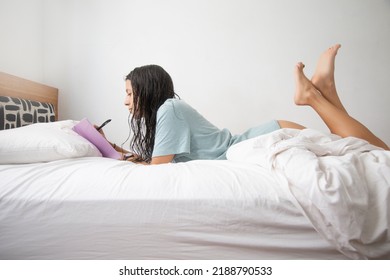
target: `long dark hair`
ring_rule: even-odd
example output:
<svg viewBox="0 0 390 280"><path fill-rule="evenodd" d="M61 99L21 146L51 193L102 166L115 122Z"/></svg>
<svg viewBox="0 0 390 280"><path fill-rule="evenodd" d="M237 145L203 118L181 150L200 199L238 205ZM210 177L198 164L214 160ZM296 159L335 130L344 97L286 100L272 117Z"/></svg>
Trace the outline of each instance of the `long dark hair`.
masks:
<svg viewBox="0 0 390 280"><path fill-rule="evenodd" d="M157 110L167 99L176 97L172 80L169 74L161 67L157 65L145 65L147 66L138 67L133 70L126 76L126 80L130 80L133 92L133 113L131 119L131 128L134 134L129 146L133 152L140 157L141 161L151 162L155 138Z"/></svg>

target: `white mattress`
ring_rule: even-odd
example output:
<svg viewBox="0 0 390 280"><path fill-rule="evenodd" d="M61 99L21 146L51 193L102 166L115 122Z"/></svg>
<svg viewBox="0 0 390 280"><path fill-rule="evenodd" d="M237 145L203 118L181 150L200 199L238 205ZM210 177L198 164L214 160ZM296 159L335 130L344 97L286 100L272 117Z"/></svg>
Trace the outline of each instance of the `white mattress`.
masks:
<svg viewBox="0 0 390 280"><path fill-rule="evenodd" d="M228 161L202 161L154 166L144 166L103 158L82 158L43 163L0 166L0 259L346 259L344 255L339 252L315 230L309 221L291 201L290 197L279 185L269 171L253 164Z"/></svg>

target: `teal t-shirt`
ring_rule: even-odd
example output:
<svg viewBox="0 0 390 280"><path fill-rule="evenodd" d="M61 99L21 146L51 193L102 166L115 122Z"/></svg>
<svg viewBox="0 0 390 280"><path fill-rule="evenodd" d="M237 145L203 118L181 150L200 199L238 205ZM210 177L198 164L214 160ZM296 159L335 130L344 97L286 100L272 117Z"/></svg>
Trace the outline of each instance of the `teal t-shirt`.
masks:
<svg viewBox="0 0 390 280"><path fill-rule="evenodd" d="M256 136L273 131L280 128L276 121L251 129L240 135L232 136L229 130L217 128L194 109L182 100L176 99L169 99L158 108L154 148L152 157L170 155L174 155L174 162L182 162L199 159L226 159L226 154L227 150L231 145Z"/></svg>

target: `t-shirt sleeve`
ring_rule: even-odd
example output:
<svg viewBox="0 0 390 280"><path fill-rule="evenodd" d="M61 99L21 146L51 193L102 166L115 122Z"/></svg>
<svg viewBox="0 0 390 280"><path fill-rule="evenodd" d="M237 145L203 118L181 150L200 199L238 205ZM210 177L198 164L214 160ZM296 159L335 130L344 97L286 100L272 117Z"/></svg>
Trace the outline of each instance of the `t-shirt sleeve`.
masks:
<svg viewBox="0 0 390 280"><path fill-rule="evenodd" d="M157 113L157 120L156 127L155 140L153 152L152 157L170 155L178 155L188 153L190 152L190 129L187 123L181 114L180 109L176 107L173 103L164 103L159 109Z"/></svg>

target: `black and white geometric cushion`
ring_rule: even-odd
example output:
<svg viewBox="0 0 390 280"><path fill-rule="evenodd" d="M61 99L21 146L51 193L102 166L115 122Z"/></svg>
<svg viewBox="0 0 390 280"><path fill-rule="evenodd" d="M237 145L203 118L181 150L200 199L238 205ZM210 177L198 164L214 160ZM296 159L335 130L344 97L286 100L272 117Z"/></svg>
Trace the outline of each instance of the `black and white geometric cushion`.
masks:
<svg viewBox="0 0 390 280"><path fill-rule="evenodd" d="M51 122L55 122L55 113L53 104L48 103L33 101L19 98L0 96L0 130L9 129L23 126L28 125L34 123Z"/></svg>

